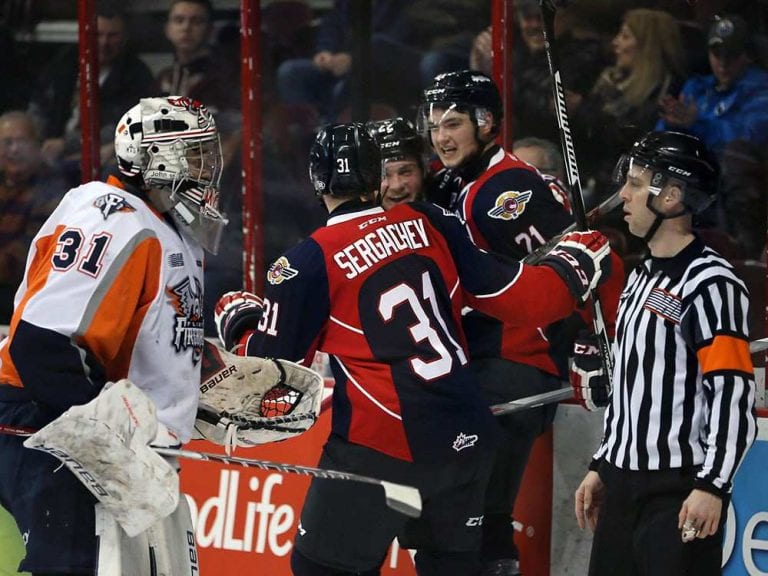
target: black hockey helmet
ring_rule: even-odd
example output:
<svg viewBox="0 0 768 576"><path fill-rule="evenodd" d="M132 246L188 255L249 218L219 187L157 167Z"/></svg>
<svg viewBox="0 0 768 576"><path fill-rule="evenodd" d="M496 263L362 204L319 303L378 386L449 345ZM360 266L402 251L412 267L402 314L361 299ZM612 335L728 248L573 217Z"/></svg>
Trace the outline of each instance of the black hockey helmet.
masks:
<svg viewBox="0 0 768 576"><path fill-rule="evenodd" d="M310 150L309 173L317 197L327 194L334 196L343 196L367 193L379 189L381 177L381 159L379 149L374 140L361 122L348 124L329 124L320 129Z"/></svg>
<svg viewBox="0 0 768 576"><path fill-rule="evenodd" d="M403 160L409 158L416 160L420 166L424 165L423 159L424 149L423 141L411 122L401 117L396 117L384 120L367 122L366 126L378 145L380 150L382 162L393 160Z"/></svg>
<svg viewBox="0 0 768 576"><path fill-rule="evenodd" d="M419 116L420 128L426 134L430 111L432 107L447 108L451 107L459 112L468 113L474 122L477 122L476 110L481 109L491 111L494 121L493 134L498 133L503 115L503 104L498 88L490 77L482 72L471 70L463 70L440 74L435 77L432 85L423 91Z"/></svg>
<svg viewBox="0 0 768 576"><path fill-rule="evenodd" d="M654 131L648 133L634 143L630 151L620 159L614 172L615 183L621 185L625 181L630 165L635 163L653 170L649 189L652 195L658 195L669 180L674 179L684 184L683 204L690 213L699 214L709 207L716 198L718 192L720 175L718 163L715 157L701 140L689 134L671 131Z"/></svg>

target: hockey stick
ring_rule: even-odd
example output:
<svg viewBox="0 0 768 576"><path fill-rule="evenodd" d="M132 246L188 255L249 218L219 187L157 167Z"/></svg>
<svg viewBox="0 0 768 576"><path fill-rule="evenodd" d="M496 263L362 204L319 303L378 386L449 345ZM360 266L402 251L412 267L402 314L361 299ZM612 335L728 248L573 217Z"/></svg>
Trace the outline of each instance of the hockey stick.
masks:
<svg viewBox="0 0 768 576"><path fill-rule="evenodd" d="M202 461L211 461L240 466L247 468L251 467L267 470L304 475L323 479L352 481L382 486L384 490L387 506L409 517L419 517L421 510L421 498L418 489L413 487L346 472L259 460L234 457L217 454L169 448L153 448L156 452L162 455Z"/></svg>
<svg viewBox="0 0 768 576"><path fill-rule="evenodd" d="M152 447L154 451L161 455L201 461L210 461L228 464L303 475L324 479L352 481L382 486L384 491L387 506L409 517L419 517L422 506L419 490L413 487L346 472L288 464L262 460L239 458L212 453L170 448ZM10 425L0 424L0 433L25 437L32 435L37 431L29 428Z"/></svg>
<svg viewBox="0 0 768 576"><path fill-rule="evenodd" d="M751 355L768 349L768 338L759 339L752 341L749 345Z"/></svg>
<svg viewBox="0 0 768 576"><path fill-rule="evenodd" d="M573 389L570 385L556 390L529 396L503 403L492 405L490 409L493 415L498 416L510 414L520 411L566 400L573 398Z"/></svg>
<svg viewBox="0 0 768 576"><path fill-rule="evenodd" d="M556 0L540 0L546 54L553 84L553 91L560 135L574 215L578 230L587 230L589 226L584 205L583 194L576 158L574 145L570 129L563 85L554 47L554 23L556 11ZM604 367L606 374L612 374L613 364L610 349L610 344L602 308L598 297L597 290L593 290L591 296L593 303L594 318L593 322Z"/></svg>
<svg viewBox="0 0 768 576"><path fill-rule="evenodd" d="M499 416L562 401L574 398L572 387L568 386L556 390L529 396L503 403L493 405L489 408L494 415ZM768 337L751 341L749 344L750 353L753 354L768 350Z"/></svg>
<svg viewBox="0 0 768 576"><path fill-rule="evenodd" d="M551 251L564 235L576 230L578 223L572 223L557 235L551 238L544 244L523 258L523 262L527 264L537 264L545 255ZM587 214L587 218L589 222L593 222L602 216L610 212L615 208L622 204L623 201L619 198L618 193L614 193Z"/></svg>

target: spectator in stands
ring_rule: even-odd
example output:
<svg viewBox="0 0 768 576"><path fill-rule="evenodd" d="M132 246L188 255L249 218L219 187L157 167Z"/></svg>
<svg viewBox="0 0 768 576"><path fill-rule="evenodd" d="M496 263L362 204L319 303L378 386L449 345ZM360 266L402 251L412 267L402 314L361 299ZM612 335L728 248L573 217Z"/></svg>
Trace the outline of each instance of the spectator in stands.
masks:
<svg viewBox="0 0 768 576"><path fill-rule="evenodd" d="M513 48L513 129L516 136L522 137L534 136L554 141L558 140L558 128L554 109L552 83L544 47L543 25L538 0L516 0L515 5L515 21L520 33L514 35L516 42ZM558 9L557 27L556 31L561 72L569 106L572 99L580 100L589 92L600 73L609 62L607 48L608 42L601 31L596 25L591 6ZM492 36L490 27L476 36L470 54L470 67L490 74L492 63Z"/></svg>
<svg viewBox="0 0 768 576"><path fill-rule="evenodd" d="M419 68L422 89L431 84L436 75L446 72L467 69L469 65L469 56L475 36L486 27L490 19L490 3L473 0L416 0L408 10L409 25L413 27L415 36L421 40L419 47L424 51L420 59Z"/></svg>
<svg viewBox="0 0 768 576"><path fill-rule="evenodd" d="M40 132L34 118L24 111L9 111L0 116L0 324L9 324L13 306L13 296L22 279L28 249L32 239L44 221L54 209L59 198L66 190L66 183L42 159Z"/></svg>
<svg viewBox="0 0 768 576"><path fill-rule="evenodd" d="M315 54L311 59L293 59L283 62L278 69L277 78L279 94L283 102L290 105L305 104L316 107L320 114L320 122L336 120L349 101L347 78L352 66L350 12L352 0L335 0L330 11L324 15L317 30ZM386 2L374 2L372 6L371 69L372 94L380 101L387 103L405 115L410 104L414 102L420 88L418 66L421 56L418 44L408 20L407 10L412 4L411 0L390 0Z"/></svg>
<svg viewBox="0 0 768 576"><path fill-rule="evenodd" d="M513 145L513 154L522 160L536 167L542 174L551 176L556 178L562 182L566 181L565 167L561 152L557 145L551 141L535 137L529 137L516 140Z"/></svg>
<svg viewBox="0 0 768 576"><path fill-rule="evenodd" d="M569 101L572 127L577 135L579 159L584 165L583 170L597 179L597 193L601 198L608 186L613 166L601 160L607 157L602 152L606 149L626 149L641 135L653 128L657 118L660 99L669 94L677 95L685 74L685 55L677 22L668 12L646 9L634 9L626 12L620 30L612 41L616 62L603 71L588 96L581 102Z"/></svg>
<svg viewBox="0 0 768 576"><path fill-rule="evenodd" d="M750 49L750 35L746 21L739 16L728 16L715 20L708 35L708 52L712 74L704 76L693 76L685 84L678 98L668 95L661 100L661 117L657 126L658 130L672 129L685 131L700 138L716 154L721 155L728 142L740 140L760 146L768 144L768 72L753 64Z"/></svg>
<svg viewBox="0 0 768 576"><path fill-rule="evenodd" d="M99 78L99 109L101 124L101 160L103 165L114 156L112 139L116 123L124 111L149 91L153 81L152 73L145 63L128 48L128 19L126 13L118 2L110 0L101 0L97 5L98 56ZM41 74L40 82L31 99L30 111L42 121L44 130L43 155L49 164L62 163L75 184L79 181L80 127L78 57L77 46L73 46L52 62Z"/></svg>
<svg viewBox="0 0 768 576"><path fill-rule="evenodd" d="M173 95L186 96L202 102L216 115L218 121L222 111L239 109L240 84L235 62L231 62L220 56L210 43L212 30L213 8L210 0L171 0L165 26L165 35L172 46L174 54L173 63L159 72L157 78L159 92L164 95Z"/></svg>

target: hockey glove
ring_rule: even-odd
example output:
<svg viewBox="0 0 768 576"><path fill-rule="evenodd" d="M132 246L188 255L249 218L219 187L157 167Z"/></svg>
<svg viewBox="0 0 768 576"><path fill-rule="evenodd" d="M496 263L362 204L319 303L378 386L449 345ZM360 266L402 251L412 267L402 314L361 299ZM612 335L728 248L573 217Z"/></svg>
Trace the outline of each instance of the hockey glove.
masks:
<svg viewBox="0 0 768 576"><path fill-rule="evenodd" d="M261 297L246 291L230 291L221 296L215 307L214 319L219 338L224 348L228 351L232 349L246 330L255 329L263 314L263 306Z"/></svg>
<svg viewBox="0 0 768 576"><path fill-rule="evenodd" d="M594 411L607 405L610 388L610 378L605 373L596 335L590 334L581 336L575 341L569 375L569 379L574 392L575 399L587 410Z"/></svg>
<svg viewBox="0 0 768 576"><path fill-rule="evenodd" d="M583 232L573 232L565 235L549 254L542 259L541 264L551 267L561 276L576 299L580 302L585 302L589 296L590 292L597 286L602 278L606 278L610 272L610 248L607 238L598 231L587 231Z"/></svg>

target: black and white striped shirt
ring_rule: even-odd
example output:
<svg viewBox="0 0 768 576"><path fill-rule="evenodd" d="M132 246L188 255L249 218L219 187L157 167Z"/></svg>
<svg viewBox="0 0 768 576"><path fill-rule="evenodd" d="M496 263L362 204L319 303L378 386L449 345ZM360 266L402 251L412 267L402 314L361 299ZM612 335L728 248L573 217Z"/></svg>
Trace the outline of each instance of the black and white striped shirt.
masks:
<svg viewBox="0 0 768 576"><path fill-rule="evenodd" d="M674 258L648 258L630 274L620 300L613 350L615 365L612 381L612 398L605 414L603 438L595 456L623 469L646 471L698 467L697 485L714 492L729 492L735 471L756 434L754 374L748 347L748 292L743 282L736 277L730 264L697 238Z"/></svg>

